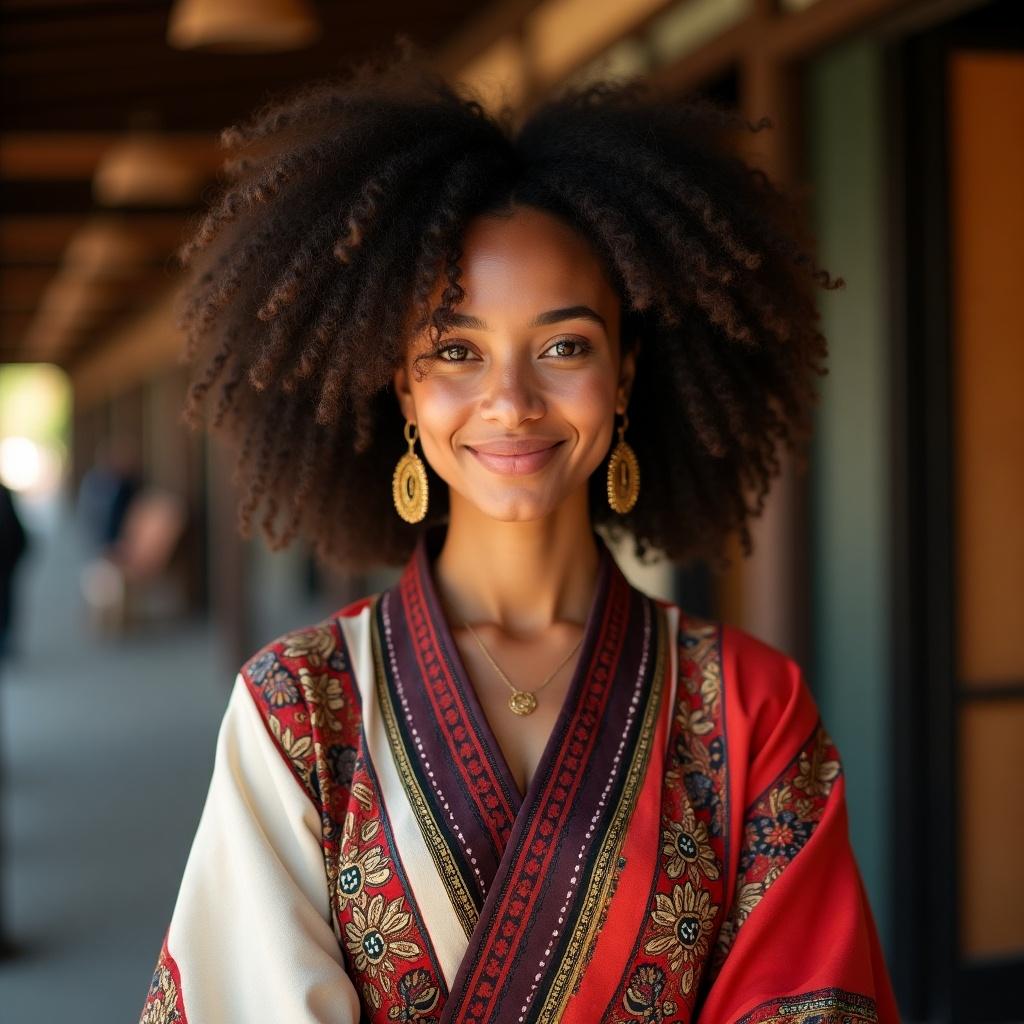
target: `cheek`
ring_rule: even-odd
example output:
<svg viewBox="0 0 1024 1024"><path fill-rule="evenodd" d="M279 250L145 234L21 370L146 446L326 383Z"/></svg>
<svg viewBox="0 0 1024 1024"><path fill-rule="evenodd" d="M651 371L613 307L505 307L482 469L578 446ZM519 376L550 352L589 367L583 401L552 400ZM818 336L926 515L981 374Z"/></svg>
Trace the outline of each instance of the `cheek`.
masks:
<svg viewBox="0 0 1024 1024"><path fill-rule="evenodd" d="M581 374L571 380L567 386L559 388L552 400L552 406L557 407L559 416L574 426L581 436L581 440L596 444L600 443L601 435L608 432L614 407L615 383L605 374Z"/></svg>
<svg viewBox="0 0 1024 1024"><path fill-rule="evenodd" d="M474 404L474 396L464 387L460 388L455 381L424 381L414 392L417 419L420 425L420 435L426 438L426 444L441 456L451 448L450 437L471 417Z"/></svg>

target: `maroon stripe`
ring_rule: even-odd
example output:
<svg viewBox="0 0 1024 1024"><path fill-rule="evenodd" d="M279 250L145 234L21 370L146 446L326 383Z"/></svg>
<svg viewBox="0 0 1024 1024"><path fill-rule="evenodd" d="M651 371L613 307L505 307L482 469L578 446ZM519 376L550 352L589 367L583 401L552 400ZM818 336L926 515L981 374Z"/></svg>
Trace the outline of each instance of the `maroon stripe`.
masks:
<svg viewBox="0 0 1024 1024"><path fill-rule="evenodd" d="M435 630L423 586L418 560L414 560L401 582L402 602L421 675L428 685L424 687L438 727L447 744L451 759L462 781L461 791L469 794L488 830L498 861L507 844L515 814L497 778L486 748L474 725L450 672ZM492 793L500 803L497 809L487 808L486 797ZM474 774L473 765L481 769Z"/></svg>
<svg viewBox="0 0 1024 1024"><path fill-rule="evenodd" d="M504 985L523 945L523 936L540 893L540 882L547 877L559 838L563 832L585 773L581 770L591 754L608 701L627 630L630 588L620 570L613 573L609 598L604 607L599 637L585 675L583 699L577 694L572 716L559 731L559 755L549 774L542 795L535 801L536 812L528 814L529 833L514 844L517 854L501 892L500 903L495 906L482 941L472 958L475 968L463 988L458 1016L443 1019L464 1022L492 1021L494 1005L499 996L506 997ZM559 788L566 795L554 797Z"/></svg>

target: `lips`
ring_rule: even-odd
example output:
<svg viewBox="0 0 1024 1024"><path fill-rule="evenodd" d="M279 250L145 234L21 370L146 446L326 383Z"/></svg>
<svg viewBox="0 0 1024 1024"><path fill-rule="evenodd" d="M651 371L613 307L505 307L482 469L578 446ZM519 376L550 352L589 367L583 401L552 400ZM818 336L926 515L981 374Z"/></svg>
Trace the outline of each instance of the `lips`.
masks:
<svg viewBox="0 0 1024 1024"><path fill-rule="evenodd" d="M478 461L493 472L509 475L526 475L537 471L553 458L563 441L539 440L497 440L480 447L466 446Z"/></svg>

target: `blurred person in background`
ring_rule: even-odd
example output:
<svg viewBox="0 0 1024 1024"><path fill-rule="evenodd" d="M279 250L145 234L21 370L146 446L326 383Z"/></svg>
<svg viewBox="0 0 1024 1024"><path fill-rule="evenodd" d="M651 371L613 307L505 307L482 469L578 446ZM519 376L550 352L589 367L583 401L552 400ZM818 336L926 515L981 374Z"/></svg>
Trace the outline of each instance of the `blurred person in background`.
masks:
<svg viewBox="0 0 1024 1024"><path fill-rule="evenodd" d="M667 99L642 86L600 83L542 102L517 129L404 57L286 97L224 135L236 152L223 192L181 255L196 271L187 295L188 352L196 366L186 409L194 424L212 386L213 424L239 443L243 533L257 524L273 549L304 532L320 555L345 568L403 565L400 581L265 645L240 667L220 729L211 784L143 1009L143 1022L598 1022L822 1019L891 1024L899 1019L873 919L848 837L843 768L798 664L740 628L698 618L631 585L614 560L606 537L632 536L637 556L718 557L734 530L750 553L750 526L779 468L774 446L806 439L825 346L807 284L839 287L799 241L786 199L722 143L724 130L758 128L704 101Z"/></svg>
<svg viewBox="0 0 1024 1024"><path fill-rule="evenodd" d="M11 653L16 594L15 583L15 571L18 564L28 550L28 536L18 516L11 491L0 481L0 672L4 662Z"/></svg>
<svg viewBox="0 0 1024 1024"><path fill-rule="evenodd" d="M87 537L97 550L103 552L113 545L120 534L129 505L142 486L139 451L137 442L129 436L121 435L97 444L93 463L85 472L80 484L77 502L77 515L81 526Z"/></svg>

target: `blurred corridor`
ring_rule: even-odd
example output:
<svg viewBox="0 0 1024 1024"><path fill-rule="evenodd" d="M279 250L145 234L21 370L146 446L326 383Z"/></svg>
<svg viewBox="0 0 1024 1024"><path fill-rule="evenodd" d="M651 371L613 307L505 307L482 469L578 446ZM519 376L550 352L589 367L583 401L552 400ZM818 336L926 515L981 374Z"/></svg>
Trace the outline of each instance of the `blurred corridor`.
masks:
<svg viewBox="0 0 1024 1024"><path fill-rule="evenodd" d="M26 571L17 648L0 684L4 768L3 819L6 853L3 895L10 934L17 936L22 955L0 966L3 1020L104 1022L136 1019L144 997L153 955L169 915L209 779L216 729L226 701L228 681L217 673L216 639L209 623L199 620L133 635L114 644L98 640L84 627L82 602L74 584L84 556L68 509L56 509L51 521L34 524L37 543Z"/></svg>
<svg viewBox="0 0 1024 1024"><path fill-rule="evenodd" d="M845 290L818 299L829 352L809 469L802 475L787 457L755 532L754 556L715 576L703 562L680 568L621 566L647 592L747 629L800 661L847 770L850 833L906 1020L931 1022L1024 1020L1024 896L1017 867L1024 838L1024 529L1024 326L1015 283L1024 259L1024 41L1014 0L515 0L273 5L221 27L194 16L217 3L135 1L121 5L14 1L2 7L6 118L0 148L0 472L29 535L29 551L17 567L10 658L0 657L0 917L19 954L0 963L0 1023L136 1021L210 780L216 734L236 668L263 642L391 582L391 572L344 578L317 565L303 542L278 552L239 536L228 453L178 420L188 385L172 315L176 250L219 174L218 133L267 98L410 33L445 76L521 113L556 88L600 76L645 77L671 92L701 94L775 126L750 138L747 154L805 210L824 267L846 279ZM272 8L307 14L283 30Z"/></svg>

